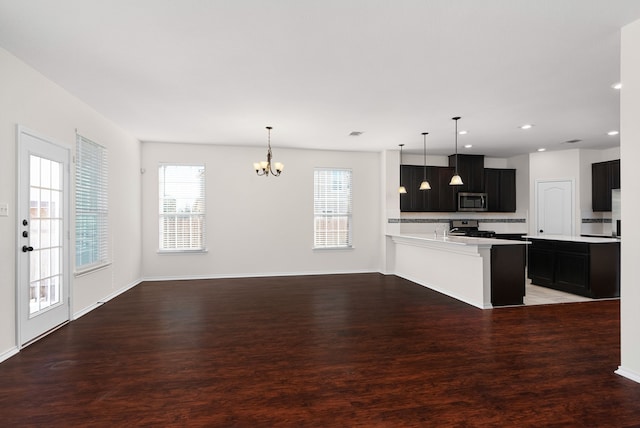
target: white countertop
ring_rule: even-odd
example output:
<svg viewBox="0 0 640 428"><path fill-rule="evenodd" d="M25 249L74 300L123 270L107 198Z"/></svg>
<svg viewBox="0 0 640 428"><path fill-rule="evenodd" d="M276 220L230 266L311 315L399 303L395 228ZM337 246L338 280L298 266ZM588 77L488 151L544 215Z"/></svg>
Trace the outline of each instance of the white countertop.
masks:
<svg viewBox="0 0 640 428"><path fill-rule="evenodd" d="M409 239L414 239L426 242L471 246L471 245L478 246L510 245L525 245L529 243L524 241L499 239L495 238L483 238L460 236L444 236L440 235L436 236L432 233L430 234L388 234L388 236Z"/></svg>
<svg viewBox="0 0 640 428"><path fill-rule="evenodd" d="M527 235L523 237L526 239L553 240L558 241L576 242L585 243L611 243L620 242L620 239L611 237L591 237L568 235Z"/></svg>

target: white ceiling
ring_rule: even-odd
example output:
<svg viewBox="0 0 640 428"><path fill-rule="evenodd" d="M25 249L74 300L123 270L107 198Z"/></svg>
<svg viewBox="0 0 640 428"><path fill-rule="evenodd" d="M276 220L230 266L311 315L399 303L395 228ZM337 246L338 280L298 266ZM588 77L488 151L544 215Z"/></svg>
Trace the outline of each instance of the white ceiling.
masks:
<svg viewBox="0 0 640 428"><path fill-rule="evenodd" d="M619 128L619 92L610 87L619 80L620 27L640 18L640 0L139 0L0 0L0 45L142 140L240 145L266 145L266 125L273 125L272 142L275 152L278 147L379 151L404 143L407 150L422 153L422 132L428 132L429 154L451 154L454 148L454 116L462 116L458 127L470 132L459 137L459 145L474 144L467 152L503 157L532 152L537 149L600 148L619 146L619 137L605 134ZM535 126L526 132L517 128L527 122ZM351 131L364 131L360 137L348 136Z"/></svg>

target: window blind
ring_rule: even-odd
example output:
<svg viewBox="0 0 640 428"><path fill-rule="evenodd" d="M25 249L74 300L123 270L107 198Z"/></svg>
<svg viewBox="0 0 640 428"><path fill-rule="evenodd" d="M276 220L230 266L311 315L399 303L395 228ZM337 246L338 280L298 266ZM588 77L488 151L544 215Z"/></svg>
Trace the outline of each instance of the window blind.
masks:
<svg viewBox="0 0 640 428"><path fill-rule="evenodd" d="M352 246L352 173L350 169L316 168L314 172L314 248L339 248Z"/></svg>
<svg viewBox="0 0 640 428"><path fill-rule="evenodd" d="M76 272L89 270L109 263L108 254L108 161L106 148L78 134L76 140L75 202L76 246Z"/></svg>
<svg viewBox="0 0 640 428"><path fill-rule="evenodd" d="M159 251L205 251L205 165L180 165L160 164L159 169Z"/></svg>

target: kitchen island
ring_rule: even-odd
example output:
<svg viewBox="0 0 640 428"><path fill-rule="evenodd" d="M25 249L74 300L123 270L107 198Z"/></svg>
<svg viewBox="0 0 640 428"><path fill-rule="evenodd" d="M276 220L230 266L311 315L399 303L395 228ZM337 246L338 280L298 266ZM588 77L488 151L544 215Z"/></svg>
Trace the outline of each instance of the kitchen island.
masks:
<svg viewBox="0 0 640 428"><path fill-rule="evenodd" d="M551 235L538 235L524 237L531 242L528 253L528 275L533 284L592 298L609 298L620 297L620 240L615 238L608 238L577 236Z"/></svg>
<svg viewBox="0 0 640 428"><path fill-rule="evenodd" d="M436 236L432 234L387 234L388 260L393 272L399 276L482 309L488 309L495 306L516 305L523 304L525 289L525 247L529 243L522 241L456 236Z"/></svg>

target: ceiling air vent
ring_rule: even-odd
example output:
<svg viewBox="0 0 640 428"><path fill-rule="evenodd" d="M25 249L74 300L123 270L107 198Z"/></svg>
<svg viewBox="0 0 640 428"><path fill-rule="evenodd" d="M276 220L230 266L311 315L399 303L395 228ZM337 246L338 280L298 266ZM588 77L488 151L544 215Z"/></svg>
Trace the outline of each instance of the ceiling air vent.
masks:
<svg viewBox="0 0 640 428"><path fill-rule="evenodd" d="M571 139L573 140L569 140L564 143L566 143L573 144L581 142L583 140L577 139Z"/></svg>
<svg viewBox="0 0 640 428"><path fill-rule="evenodd" d="M359 136L363 134L365 132L363 131L353 131L351 132L350 132L349 136Z"/></svg>

